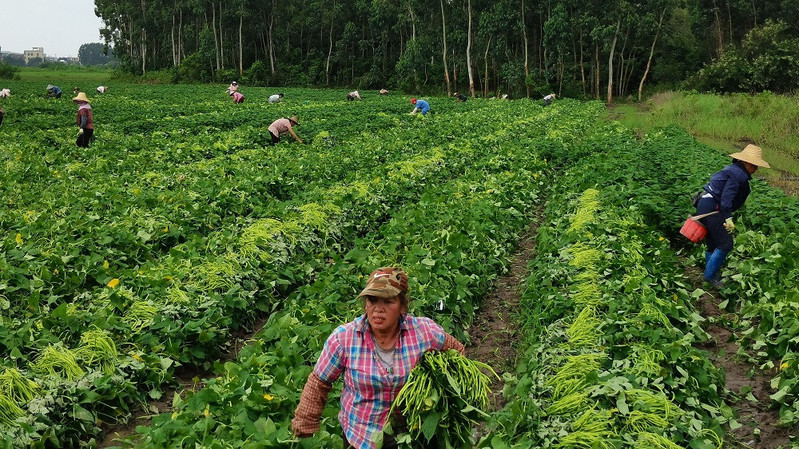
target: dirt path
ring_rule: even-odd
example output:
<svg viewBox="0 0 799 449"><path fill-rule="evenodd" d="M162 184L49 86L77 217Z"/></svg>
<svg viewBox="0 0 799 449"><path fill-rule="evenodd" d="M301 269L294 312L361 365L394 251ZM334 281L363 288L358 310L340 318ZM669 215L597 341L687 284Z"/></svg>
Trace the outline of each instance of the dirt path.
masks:
<svg viewBox="0 0 799 449"><path fill-rule="evenodd" d="M725 370L726 376L727 401L735 410L738 415L736 419L741 426L736 429L731 429L724 447L745 449L743 448L773 449L790 447L790 437L793 429L778 426L779 410L770 409L770 381L776 374L760 371L758 367L736 357L740 346L733 341L734 334L726 324L734 321L734 314L719 308L719 303L724 300L716 291L710 291L699 298L697 308L709 323L706 330L712 337L712 341L697 346L707 351L714 365ZM688 267L685 272L696 288L701 287L702 271L696 267Z"/></svg>
<svg viewBox="0 0 799 449"><path fill-rule="evenodd" d="M216 375L210 370L185 369L179 368L175 372L174 379L178 386L169 386L165 387L161 398L147 403L144 409L137 409L133 411L131 416L127 423L108 426L104 427L104 437L96 446L101 449L120 446L122 440L130 438L136 435L135 427L149 425L153 417L159 414L172 412L173 399L175 394L185 391L196 392L205 386L202 380ZM219 356L219 362L235 361L239 353L265 324L268 317L258 317L248 330L233 333L231 343L227 350Z"/></svg>
<svg viewBox="0 0 799 449"><path fill-rule="evenodd" d="M516 366L517 352L515 346L517 329L516 320L513 315L519 312L520 299L524 288L524 282L528 275L527 264L535 255L535 236L540 220L536 219L529 227L519 242L519 246L511 261L508 274L496 280L494 288L486 297L481 308L469 330L471 343L466 349L467 356L488 364L500 375L504 372L513 372ZM506 401L502 395L503 381L494 378L492 385L491 406L495 411L504 407Z"/></svg>

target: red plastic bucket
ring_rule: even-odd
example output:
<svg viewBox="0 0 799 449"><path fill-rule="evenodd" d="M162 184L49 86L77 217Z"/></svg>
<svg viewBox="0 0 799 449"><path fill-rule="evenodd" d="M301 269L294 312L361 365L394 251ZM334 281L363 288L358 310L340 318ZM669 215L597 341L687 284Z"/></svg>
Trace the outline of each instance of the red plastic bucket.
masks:
<svg viewBox="0 0 799 449"><path fill-rule="evenodd" d="M707 230L702 224L697 221L692 218L694 217L689 217L684 224L680 230L680 233L694 243L699 243L705 238L707 234Z"/></svg>

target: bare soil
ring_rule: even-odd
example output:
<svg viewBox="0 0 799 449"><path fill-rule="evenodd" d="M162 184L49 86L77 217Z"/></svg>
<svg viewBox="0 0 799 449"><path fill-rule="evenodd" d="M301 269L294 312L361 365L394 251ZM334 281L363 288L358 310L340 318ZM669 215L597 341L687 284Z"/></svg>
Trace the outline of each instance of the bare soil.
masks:
<svg viewBox="0 0 799 449"><path fill-rule="evenodd" d="M512 258L508 273L504 276L496 280L493 290L485 297L481 308L469 330L471 343L466 349L467 356L485 363L492 367L500 376L505 372L513 372L517 364L516 335L518 327L514 316L519 310L521 296L524 290L524 282L528 275L527 262L535 256L535 236L540 220L536 220L528 226L526 234L522 236L516 252ZM503 381L493 377L492 392L490 399L492 410L498 410L504 407L506 401L502 395Z"/></svg>
<svg viewBox="0 0 799 449"><path fill-rule="evenodd" d="M734 322L735 314L718 308L723 299L718 292L710 290L698 299L697 308L707 320L708 324L705 330L713 337L710 342L697 346L709 352L709 359L726 373L726 401L736 410L738 424L742 425L735 429L730 429L724 446L731 449L738 448L778 449L790 447L790 439L798 430L777 425L780 417L778 410L771 408L769 395L773 393L770 387L770 380L777 374L773 372L765 372L738 357L739 346L734 340L734 332L725 324ZM687 267L686 274L696 288L702 287L702 270L697 267Z"/></svg>
<svg viewBox="0 0 799 449"><path fill-rule="evenodd" d="M153 416L174 411L172 407L174 396L183 392L196 392L205 386L203 379L214 376L213 370L200 370L185 368L177 368L174 378L177 385L171 385L164 388L163 395L160 399L148 402L145 407L134 410L127 422L104 426L104 438L98 442L98 448L126 447L136 440L136 427L149 425ZM231 342L227 350L218 358L221 363L236 360L241 351L266 322L267 317L261 316L247 329L233 333Z"/></svg>

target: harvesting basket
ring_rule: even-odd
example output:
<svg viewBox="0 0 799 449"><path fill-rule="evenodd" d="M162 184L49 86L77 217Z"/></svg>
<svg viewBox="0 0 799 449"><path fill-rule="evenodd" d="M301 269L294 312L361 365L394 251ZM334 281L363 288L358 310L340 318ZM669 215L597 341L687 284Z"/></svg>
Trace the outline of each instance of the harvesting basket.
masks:
<svg viewBox="0 0 799 449"><path fill-rule="evenodd" d="M706 237L707 233L706 228L692 217L688 217L679 232L694 243L699 243Z"/></svg>
<svg viewBox="0 0 799 449"><path fill-rule="evenodd" d="M700 243L707 236L707 230L699 221L701 218L718 213L718 211L714 211L710 213L688 217L679 232L694 243Z"/></svg>

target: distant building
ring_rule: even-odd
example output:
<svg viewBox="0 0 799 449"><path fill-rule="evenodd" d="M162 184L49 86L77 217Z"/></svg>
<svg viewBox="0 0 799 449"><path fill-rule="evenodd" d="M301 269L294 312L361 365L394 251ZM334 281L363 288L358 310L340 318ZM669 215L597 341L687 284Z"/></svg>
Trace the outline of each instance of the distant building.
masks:
<svg viewBox="0 0 799 449"><path fill-rule="evenodd" d="M31 59L40 58L43 62L45 59L45 55L43 47L32 47L32 50L25 50L23 55L26 63L27 65Z"/></svg>

